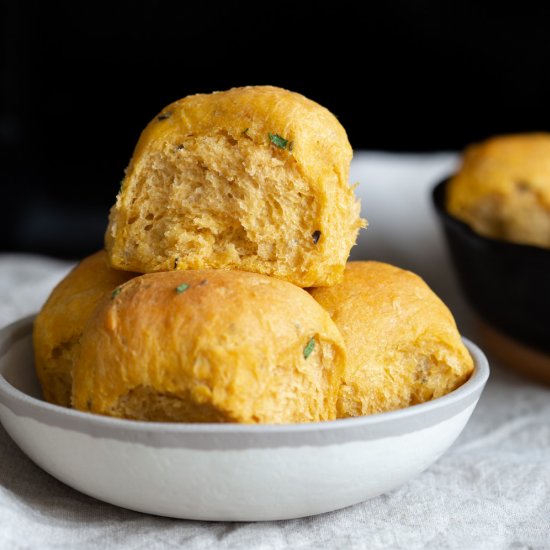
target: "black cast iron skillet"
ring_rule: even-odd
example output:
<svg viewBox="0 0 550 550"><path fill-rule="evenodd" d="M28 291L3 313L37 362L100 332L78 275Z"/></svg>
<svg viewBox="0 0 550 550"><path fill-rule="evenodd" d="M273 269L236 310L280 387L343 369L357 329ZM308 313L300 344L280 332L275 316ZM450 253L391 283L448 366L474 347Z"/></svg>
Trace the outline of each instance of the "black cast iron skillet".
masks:
<svg viewBox="0 0 550 550"><path fill-rule="evenodd" d="M457 274L467 298L473 307L484 320L506 334L522 342L545 352L550 352L550 250L528 245L517 244L481 236L471 230L469 226L450 215L445 209L445 198L446 186L449 180L444 180L433 189L433 198L435 209L442 224Z"/></svg>

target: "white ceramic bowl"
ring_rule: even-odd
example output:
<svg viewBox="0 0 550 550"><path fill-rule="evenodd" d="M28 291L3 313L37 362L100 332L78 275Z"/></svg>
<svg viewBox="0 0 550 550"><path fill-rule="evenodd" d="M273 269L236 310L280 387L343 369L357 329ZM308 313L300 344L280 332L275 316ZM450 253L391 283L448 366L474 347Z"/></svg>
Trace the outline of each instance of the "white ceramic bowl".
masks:
<svg viewBox="0 0 550 550"><path fill-rule="evenodd" d="M471 342L465 342L475 362L475 370L470 380L457 390L436 400L397 411L350 419L297 425L179 424L140 422L110 418L63 408L44 402L34 371L31 335L33 318L29 317L0 330L0 420L17 445L39 466L64 483L88 495L119 506L148 513L190 519L247 521L289 519L327 512L357 503L398 487L431 465L458 437L474 409L489 375L488 363L482 352Z"/></svg>

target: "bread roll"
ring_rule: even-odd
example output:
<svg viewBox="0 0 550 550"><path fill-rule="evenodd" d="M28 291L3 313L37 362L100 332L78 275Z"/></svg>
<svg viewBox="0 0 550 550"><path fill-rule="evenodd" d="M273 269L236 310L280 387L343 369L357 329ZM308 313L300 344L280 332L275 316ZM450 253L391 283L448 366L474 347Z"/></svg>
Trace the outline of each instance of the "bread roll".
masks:
<svg viewBox="0 0 550 550"><path fill-rule="evenodd" d="M475 231L484 236L520 243L550 248L550 134L539 133L496 137L467 148L460 170L449 183L447 189L447 208L449 212L469 225Z"/></svg>
<svg viewBox="0 0 550 550"><path fill-rule="evenodd" d="M168 106L150 122L140 137L110 216L105 242L114 268L145 272L213 268L229 268L272 275L302 287L331 285L341 280L346 261L363 221L359 217L360 208L348 183L348 177L352 151L344 129L328 110L299 94L269 86L252 86L214 93L189 96Z"/></svg>
<svg viewBox="0 0 550 550"><path fill-rule="evenodd" d="M134 273L116 271L110 267L105 251L101 251L85 259L68 274L55 288L35 320L33 333L36 371L42 387L44 397L48 402L70 407L71 401L72 372L75 356L83 329L93 310L105 295L109 294L119 285L134 277Z"/></svg>
<svg viewBox="0 0 550 550"><path fill-rule="evenodd" d="M349 417L377 413L406 407L442 396L458 387L467 380L473 369L473 361L462 342L451 313L441 301L419 277L410 272L379 262L350 262L347 266L342 283L330 288L311 289L312 296L328 311L344 338L347 351L347 361L338 408L339 417Z"/></svg>
<svg viewBox="0 0 550 550"><path fill-rule="evenodd" d="M336 401L345 359L342 337L327 314L307 292L289 283L261 275L238 271L210 270L193 270L185 272L167 272L142 275L119 287L113 298L107 297L93 315L82 338L79 358L74 370L73 403L77 409L117 417L154 421L198 422L281 423L304 422L333 419L336 415Z"/></svg>

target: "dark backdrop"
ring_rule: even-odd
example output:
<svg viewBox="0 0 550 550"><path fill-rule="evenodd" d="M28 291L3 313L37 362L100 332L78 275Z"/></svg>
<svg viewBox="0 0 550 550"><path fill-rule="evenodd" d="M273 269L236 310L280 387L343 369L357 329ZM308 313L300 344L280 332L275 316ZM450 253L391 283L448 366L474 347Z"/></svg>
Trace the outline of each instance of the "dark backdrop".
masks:
<svg viewBox="0 0 550 550"><path fill-rule="evenodd" d="M475 2L335 2L323 8L320 2L292 2L277 0L266 2L111 2L109 9L92 2L3 2L0 20L2 44L0 127L0 174L5 206L0 217L0 250L25 250L76 258L100 248L108 210L113 201L123 172L142 127L167 103L191 93L220 90L239 85L268 83L299 91L331 109L347 129L353 148L416 151L459 149L466 144L495 133L550 129L550 44L547 9L518 3L509 11Z"/></svg>

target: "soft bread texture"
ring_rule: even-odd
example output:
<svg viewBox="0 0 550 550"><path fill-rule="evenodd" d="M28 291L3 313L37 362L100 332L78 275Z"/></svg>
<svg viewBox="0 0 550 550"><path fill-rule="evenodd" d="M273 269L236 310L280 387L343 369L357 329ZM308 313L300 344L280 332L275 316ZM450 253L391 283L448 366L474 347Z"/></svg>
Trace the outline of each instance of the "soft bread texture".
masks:
<svg viewBox="0 0 550 550"><path fill-rule="evenodd" d="M77 409L111 416L152 421L268 423L290 423L335 419L336 401L345 359L342 337L328 315L307 292L289 283L261 275L238 271L210 270L192 270L185 272L169 272L149 274L133 279L120 287L113 298L106 298L93 315L82 338L79 357L74 370L73 403Z"/></svg>
<svg viewBox="0 0 550 550"><path fill-rule="evenodd" d="M328 110L299 94L271 86L252 86L214 93L189 96L168 106L146 127L139 140L111 213L105 241L113 268L145 272L213 268L236 269L272 275L302 287L331 285L341 280L346 261L363 221L359 217L360 207L348 182L352 150L343 127Z"/></svg>
<svg viewBox="0 0 550 550"><path fill-rule="evenodd" d="M128 272L116 271L110 267L106 253L101 251L85 259L68 274L55 288L35 320L33 334L36 370L46 401L63 406L71 406L72 371L80 340L85 325L98 303L118 286L136 275Z"/></svg>
<svg viewBox="0 0 550 550"><path fill-rule="evenodd" d="M470 147L466 150L461 168L447 186L447 208L449 212L469 225L475 231L484 236L520 243L550 248L550 133L499 136Z"/></svg>
<svg viewBox="0 0 550 550"><path fill-rule="evenodd" d="M375 262L349 262L342 283L330 288L311 289L312 295L329 313L346 341L347 360L337 413L342 417L351 417L399 409L445 395L465 382L473 371L473 361L462 342L450 311L420 278L412 273L387 264Z"/></svg>

